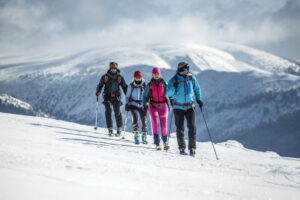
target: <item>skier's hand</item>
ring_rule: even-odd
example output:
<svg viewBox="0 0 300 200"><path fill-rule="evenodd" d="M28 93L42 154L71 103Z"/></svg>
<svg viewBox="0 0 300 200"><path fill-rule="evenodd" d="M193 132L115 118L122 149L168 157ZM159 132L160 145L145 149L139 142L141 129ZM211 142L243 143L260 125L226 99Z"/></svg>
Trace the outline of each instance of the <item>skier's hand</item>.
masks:
<svg viewBox="0 0 300 200"><path fill-rule="evenodd" d="M144 111L147 111L148 109L148 105L144 105L143 108Z"/></svg>
<svg viewBox="0 0 300 200"><path fill-rule="evenodd" d="M125 107L125 111L130 111L130 105L126 104Z"/></svg>
<svg viewBox="0 0 300 200"><path fill-rule="evenodd" d="M202 108L204 104L203 103L201 100L197 100L197 102L200 108Z"/></svg>
<svg viewBox="0 0 300 200"><path fill-rule="evenodd" d="M178 86L178 82L174 82L173 87L177 88Z"/></svg>
<svg viewBox="0 0 300 200"><path fill-rule="evenodd" d="M96 94L97 97L100 96L101 92L99 91L97 91Z"/></svg>
<svg viewBox="0 0 300 200"><path fill-rule="evenodd" d="M174 99L173 98L169 98L169 101L172 107L174 106Z"/></svg>

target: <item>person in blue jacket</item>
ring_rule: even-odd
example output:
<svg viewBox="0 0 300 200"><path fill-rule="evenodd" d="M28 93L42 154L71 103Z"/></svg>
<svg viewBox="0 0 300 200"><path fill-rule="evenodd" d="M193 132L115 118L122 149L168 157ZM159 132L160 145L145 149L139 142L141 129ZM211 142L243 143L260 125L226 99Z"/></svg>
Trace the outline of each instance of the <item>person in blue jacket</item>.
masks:
<svg viewBox="0 0 300 200"><path fill-rule="evenodd" d="M185 153L186 146L184 138L184 117L187 121L188 133L188 147L191 156L195 156L196 144L196 137L195 114L195 103L199 103L198 104L201 109L203 105L200 86L195 76L189 72L189 65L183 61L178 64L176 75L169 80L167 88L167 94L173 107L173 112L174 112L176 128L177 140L179 148L180 155L187 155L186 151Z"/></svg>
<svg viewBox="0 0 300 200"><path fill-rule="evenodd" d="M134 80L130 84L127 91L126 97L126 101L125 110L131 112L133 124L132 123L134 138L135 144L140 144L140 136L142 136L142 142L143 144L147 144L147 121L146 123L147 110L143 109L143 95L145 90L146 84L144 78L143 80L142 72L138 71L134 72ZM142 125L141 129L141 133L139 130L138 119L138 115L140 116L141 125Z"/></svg>

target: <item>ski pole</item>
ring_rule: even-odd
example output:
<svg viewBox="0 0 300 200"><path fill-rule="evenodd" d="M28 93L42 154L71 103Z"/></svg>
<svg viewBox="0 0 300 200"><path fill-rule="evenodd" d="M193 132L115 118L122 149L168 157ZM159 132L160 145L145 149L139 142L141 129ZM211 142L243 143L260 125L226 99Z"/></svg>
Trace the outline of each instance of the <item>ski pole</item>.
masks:
<svg viewBox="0 0 300 200"><path fill-rule="evenodd" d="M217 157L217 153L214 146L211 135L209 129L207 125L206 118L205 120L204 114L202 108L200 108L204 121L208 132L208 136L209 135L212 146L217 160L219 160L218 155Z"/></svg>
<svg viewBox="0 0 300 200"><path fill-rule="evenodd" d="M98 101L98 97L97 95L96 108L96 114L95 127L94 126L95 132L97 130L97 126L98 114L98 108L99 104Z"/></svg>
<svg viewBox="0 0 300 200"><path fill-rule="evenodd" d="M125 139L125 134L126 126L127 122L128 114L129 111L126 111L125 119L125 123L124 126L122 139Z"/></svg>
<svg viewBox="0 0 300 200"><path fill-rule="evenodd" d="M170 135L171 131L173 115L174 115L173 108L172 111L170 109L168 110L171 111L171 116L169 127L169 131L167 137L167 143L166 141L168 147ZM167 148L166 151L168 150Z"/></svg>

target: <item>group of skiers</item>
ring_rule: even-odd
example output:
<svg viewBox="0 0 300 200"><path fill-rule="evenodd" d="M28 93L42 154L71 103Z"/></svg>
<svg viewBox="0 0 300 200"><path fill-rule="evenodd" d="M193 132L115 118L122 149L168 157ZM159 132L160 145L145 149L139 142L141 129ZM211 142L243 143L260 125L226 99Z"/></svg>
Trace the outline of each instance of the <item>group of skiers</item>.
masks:
<svg viewBox="0 0 300 200"><path fill-rule="evenodd" d="M104 86L102 95L104 100L106 123L108 130L110 136L115 136L120 137L122 130L122 115L120 109L122 104L121 97L121 87L126 97L125 111L132 113L132 129L134 136L134 140L135 144L147 144L147 116L148 110L150 116L154 141L157 150L169 150L168 141L168 115L171 106L175 118L176 132L179 151L180 155L189 155L185 152L186 146L184 138L184 120L186 117L188 130L188 148L191 156L195 156L196 144L195 108L195 103L197 103L201 109L203 105L201 98L201 91L197 79L190 72L188 63L184 62L180 62L177 67L177 73L166 83L162 77L160 69L156 67L152 69L152 78L149 83L145 83L142 72L138 71L134 72L133 76L133 80L128 86L123 76L121 75L116 62L110 62L108 72L102 76L97 87L96 96L99 97ZM117 127L117 132L113 134L112 113L112 107L114 111ZM163 146L160 145L160 138L163 142ZM137 120L140 119L141 129ZM160 124L161 138L159 132L159 126Z"/></svg>

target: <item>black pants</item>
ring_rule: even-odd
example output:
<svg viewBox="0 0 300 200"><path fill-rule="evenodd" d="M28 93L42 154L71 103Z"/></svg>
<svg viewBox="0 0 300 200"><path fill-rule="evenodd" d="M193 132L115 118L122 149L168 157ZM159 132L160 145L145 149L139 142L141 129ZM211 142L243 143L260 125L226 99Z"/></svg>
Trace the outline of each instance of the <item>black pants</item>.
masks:
<svg viewBox="0 0 300 200"><path fill-rule="evenodd" d="M193 108L190 109L185 111L180 109L174 109L175 122L176 126L177 140L179 148L180 149L185 149L186 147L185 141L184 138L184 118L186 118L187 122L187 126L189 130L188 133L188 139L189 137L188 144L188 149L196 148L196 135L195 116L195 112Z"/></svg>
<svg viewBox="0 0 300 200"><path fill-rule="evenodd" d="M112 106L114 111L116 123L118 128L121 128L123 126L122 119L122 115L120 111L120 107L122 104L122 102L120 100L116 99L105 99L103 103L105 106L105 112L106 122L107 128L113 128L112 117Z"/></svg>
<svg viewBox="0 0 300 200"><path fill-rule="evenodd" d="M141 108L135 107L136 106L132 106L131 105L130 110L133 120L132 119L133 123L133 127L139 128L138 125L138 115L139 115L141 120L142 126L142 130L143 132L147 132L147 123L146 119L147 111L146 111Z"/></svg>

